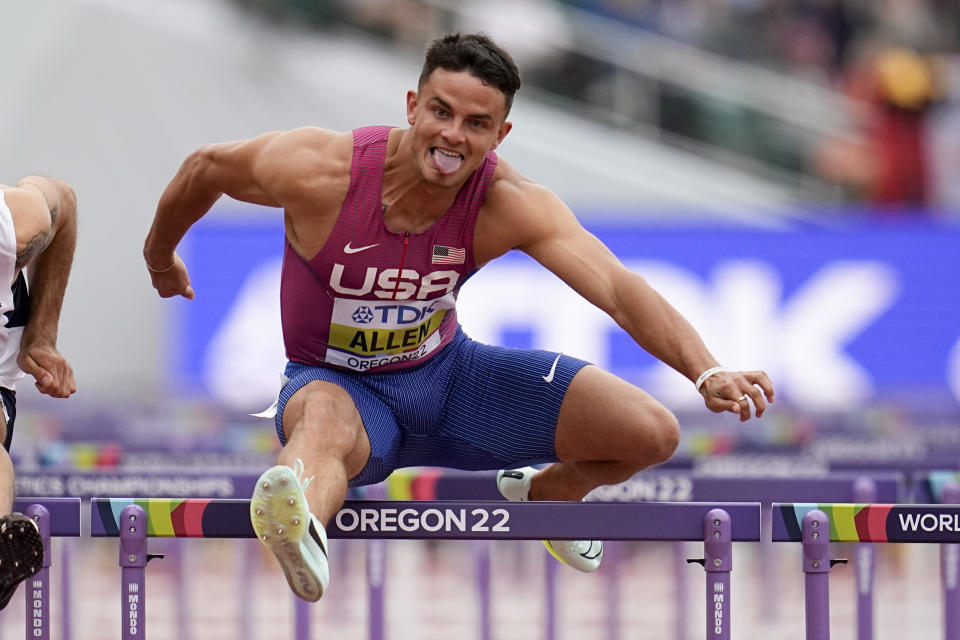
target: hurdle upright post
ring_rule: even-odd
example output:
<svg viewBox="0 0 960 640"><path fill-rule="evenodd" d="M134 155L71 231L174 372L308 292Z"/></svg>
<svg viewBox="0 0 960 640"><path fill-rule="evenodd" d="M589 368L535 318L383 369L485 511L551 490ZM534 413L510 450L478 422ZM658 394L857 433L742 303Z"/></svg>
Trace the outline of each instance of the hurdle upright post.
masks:
<svg viewBox="0 0 960 640"><path fill-rule="evenodd" d="M294 636L296 640L309 640L311 636L311 614L310 603L294 595L293 597L294 615Z"/></svg>
<svg viewBox="0 0 960 640"><path fill-rule="evenodd" d="M544 624L544 636L545 640L556 640L558 628L556 617L557 617L557 571L559 562L554 559L549 552L545 551L542 555L544 560L545 617Z"/></svg>
<svg viewBox="0 0 960 640"><path fill-rule="evenodd" d="M604 569L609 577L605 582L606 588L606 631L605 636L606 640L620 640L621 613L620 609L621 593L621 576L620 567L622 552L622 545L614 540L605 545L604 554L606 562Z"/></svg>
<svg viewBox="0 0 960 640"><path fill-rule="evenodd" d="M706 587L706 637L718 640L729 640L731 624L730 615L731 604L730 581L730 573L732 569L732 526L729 514L724 509L712 509L704 517L704 567L707 574Z"/></svg>
<svg viewBox="0 0 960 640"><path fill-rule="evenodd" d="M26 637L44 640L50 640L50 622L49 599L50 590L49 577L49 568L51 564L50 512L45 506L38 504L31 504L24 512L26 516L31 518L37 525L42 540L43 556L40 570L25 582Z"/></svg>
<svg viewBox="0 0 960 640"><path fill-rule="evenodd" d="M384 539L372 539L366 541L366 548L368 591L368 634L370 640L384 640L385 636L386 614L385 601L386 545Z"/></svg>
<svg viewBox="0 0 960 640"><path fill-rule="evenodd" d="M758 545L758 551L760 559L760 587L759 601L761 618L769 624L779 619L780 613L779 599L776 595L779 591L779 560L775 552L773 542L765 537ZM761 504L761 531L770 531L772 527L772 500L760 500Z"/></svg>
<svg viewBox="0 0 960 640"><path fill-rule="evenodd" d="M121 637L125 640L138 640L145 637L146 600L145 585L145 568L148 560L147 547L147 523L145 510L137 504L131 504L122 509L119 524L120 549L119 564L122 570L121 624L122 628Z"/></svg>
<svg viewBox="0 0 960 640"><path fill-rule="evenodd" d="M70 539L65 539L61 548L61 560L60 565L61 569L60 578L61 585L60 587L61 613L60 636L62 640L72 640L72 560L74 541Z"/></svg>
<svg viewBox="0 0 960 640"><path fill-rule="evenodd" d="M944 611L944 640L960 640L960 544L954 543L942 543L940 547L941 563L941 580L943 585ZM951 482L944 485L941 496L941 504L960 504L960 485Z"/></svg>
<svg viewBox="0 0 960 640"><path fill-rule="evenodd" d="M825 513L818 509L813 509L803 516L801 527L803 556L803 569L805 577L806 640L829 640L830 634L829 605L829 574L831 563L829 555L830 529L829 521Z"/></svg>
<svg viewBox="0 0 960 640"><path fill-rule="evenodd" d="M855 588L857 608L857 640L872 640L874 636L874 607L875 547L873 543L867 542L858 542L856 546L856 565ZM861 477L856 480L853 489L854 503L868 504L876 501L877 492L875 483L871 478Z"/></svg>
<svg viewBox="0 0 960 640"><path fill-rule="evenodd" d="M492 612L490 579L491 581L491 552L489 540L475 540L474 545L474 554L475 570L477 578L477 588L479 599L479 616L480 640L491 640L491 618Z"/></svg>
<svg viewBox="0 0 960 640"><path fill-rule="evenodd" d="M49 603L52 590L50 584L50 568L52 564L52 537L76 537L81 535L80 498L48 497L21 497L14 500L13 511L25 514L37 524L43 547L43 560L39 571L24 582L26 613L26 639L37 638L47 639L51 637ZM69 555L66 550L60 564L64 570L62 583L63 611L61 618L63 640L69 640L69 610L67 600L69 596Z"/></svg>
<svg viewBox="0 0 960 640"><path fill-rule="evenodd" d="M381 539L368 539L366 543L366 572L368 583L368 640L384 640L386 633L386 592L385 588L386 576L387 552L385 540ZM384 500L387 496L386 485L382 483L366 487L365 495L372 499Z"/></svg>

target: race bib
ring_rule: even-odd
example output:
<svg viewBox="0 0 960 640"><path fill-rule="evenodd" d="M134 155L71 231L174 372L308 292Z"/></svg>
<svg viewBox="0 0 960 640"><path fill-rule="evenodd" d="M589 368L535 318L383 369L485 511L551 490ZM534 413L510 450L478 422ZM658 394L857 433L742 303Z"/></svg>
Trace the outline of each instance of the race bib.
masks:
<svg viewBox="0 0 960 640"><path fill-rule="evenodd" d="M375 301L336 298L334 304L325 359L328 363L358 371L367 371L397 362L421 360L434 351L441 343L439 328L444 317L455 306L455 295L451 293L431 300Z"/></svg>

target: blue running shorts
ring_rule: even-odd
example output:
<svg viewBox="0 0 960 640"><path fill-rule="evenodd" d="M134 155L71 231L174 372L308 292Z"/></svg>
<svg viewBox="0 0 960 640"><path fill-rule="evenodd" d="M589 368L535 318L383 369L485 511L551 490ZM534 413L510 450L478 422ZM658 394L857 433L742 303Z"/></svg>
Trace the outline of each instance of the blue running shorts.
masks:
<svg viewBox="0 0 960 640"><path fill-rule="evenodd" d="M288 362L285 372L290 381L281 390L277 405L276 431L283 444L282 415L286 403L295 392L313 380L329 381L343 388L352 398L363 421L371 446L371 456L363 470L348 482L352 488L382 482L395 469L413 466L430 466L472 470L511 468L557 461L554 445L556 425L560 407L572 378L588 362L544 350L522 350L482 344L467 337L461 328L455 337L445 348L421 365L404 370L381 373L358 373Z"/></svg>

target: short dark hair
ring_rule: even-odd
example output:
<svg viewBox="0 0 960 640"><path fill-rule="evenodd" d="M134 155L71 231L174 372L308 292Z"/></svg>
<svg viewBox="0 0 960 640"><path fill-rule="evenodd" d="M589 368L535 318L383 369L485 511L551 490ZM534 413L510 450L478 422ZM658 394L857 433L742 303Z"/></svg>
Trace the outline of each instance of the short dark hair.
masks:
<svg viewBox="0 0 960 640"><path fill-rule="evenodd" d="M508 114L512 106L513 98L521 84L519 71L511 56L491 40L488 36L481 34L463 34L457 33L446 35L431 42L426 52L424 63L419 80L418 87L422 87L434 70L441 68L450 71L467 71L487 84L494 86L504 94Z"/></svg>

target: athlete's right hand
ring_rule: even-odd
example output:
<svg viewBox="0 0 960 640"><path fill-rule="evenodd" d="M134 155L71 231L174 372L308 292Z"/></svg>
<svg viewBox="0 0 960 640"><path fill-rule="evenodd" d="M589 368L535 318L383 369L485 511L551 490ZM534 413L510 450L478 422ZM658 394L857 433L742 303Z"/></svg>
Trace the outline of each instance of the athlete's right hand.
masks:
<svg viewBox="0 0 960 640"><path fill-rule="evenodd" d="M148 270L153 286L162 298L167 298L179 295L191 301L196 296L191 285L187 269L180 257L174 252L173 263L169 268L157 272L148 266Z"/></svg>

